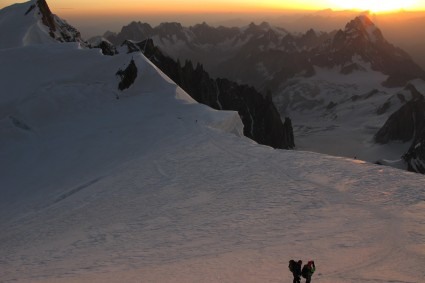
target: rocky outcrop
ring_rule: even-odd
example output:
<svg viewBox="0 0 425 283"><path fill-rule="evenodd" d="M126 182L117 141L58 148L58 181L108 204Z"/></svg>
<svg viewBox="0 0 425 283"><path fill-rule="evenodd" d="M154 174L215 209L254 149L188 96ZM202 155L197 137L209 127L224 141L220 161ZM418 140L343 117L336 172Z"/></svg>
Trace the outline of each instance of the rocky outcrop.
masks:
<svg viewBox="0 0 425 283"><path fill-rule="evenodd" d="M31 15L35 13L39 16L42 23L44 25L48 28L50 36L56 40L60 42L78 42L85 46L89 45L81 38L80 32L77 29L70 25L65 21L53 14L45 0L36 0L35 4L31 5L25 14L26 16Z"/></svg>
<svg viewBox="0 0 425 283"><path fill-rule="evenodd" d="M138 70L136 65L133 59L132 59L127 67L123 70L120 70L115 74L121 78L121 80L119 84L118 89L122 91L128 88L133 84L137 77Z"/></svg>
<svg viewBox="0 0 425 283"><path fill-rule="evenodd" d="M286 124L282 123L280 116L272 101L271 96L264 97L253 88L246 85L240 85L225 79L216 79L215 82L217 86L216 94L213 93L208 100L216 99L220 109L227 110L237 110L244 124L244 135L256 141L261 144L269 145L275 148L285 148L287 149L295 147L291 120L288 118L284 119ZM206 73L199 66L195 72L201 72ZM206 77L212 85L214 80Z"/></svg>
<svg viewBox="0 0 425 283"><path fill-rule="evenodd" d="M425 102L423 98L417 99L408 102L397 111L391 115L387 121L374 137L376 143L385 144L391 141L398 141L407 142L415 139L417 134L422 132L425 127Z"/></svg>
<svg viewBox="0 0 425 283"><path fill-rule="evenodd" d="M108 41L104 40L103 40L93 45L89 46L92 48L98 48L102 50L102 54L106 55L111 56L118 54L118 52L115 46Z"/></svg>
<svg viewBox="0 0 425 283"><path fill-rule="evenodd" d="M259 143L271 146L275 148L289 149L295 146L291 121L288 117L283 124L278 112L273 103L270 95L264 96L248 85L240 85L225 79L212 79L204 70L202 65L198 64L194 67L191 61L186 61L183 66L181 64L162 54L160 50L154 45L152 40L147 40L142 42L137 43L129 41L124 42L124 46L127 46L128 52L135 52L136 47L140 51L175 82L197 101L218 110L229 110L238 111L244 125L244 135L254 140Z"/></svg>
<svg viewBox="0 0 425 283"><path fill-rule="evenodd" d="M51 36L54 37L54 33L57 30L55 21L54 16L51 11L45 0L37 0L36 4L38 7L41 14L42 21L45 26L49 27Z"/></svg>
<svg viewBox="0 0 425 283"><path fill-rule="evenodd" d="M407 164L409 171L422 173L425 174L425 99L413 85L409 85L406 89L410 90L413 98L402 106L399 110L392 114L384 125L375 136L375 142L382 144L388 143L392 141L412 142L412 143L408 151L401 157Z"/></svg>
<svg viewBox="0 0 425 283"><path fill-rule="evenodd" d="M422 131L422 133L418 135L417 136L417 137L412 144L407 153L402 156L403 160L407 163L409 171L414 172L425 174L425 131Z"/></svg>

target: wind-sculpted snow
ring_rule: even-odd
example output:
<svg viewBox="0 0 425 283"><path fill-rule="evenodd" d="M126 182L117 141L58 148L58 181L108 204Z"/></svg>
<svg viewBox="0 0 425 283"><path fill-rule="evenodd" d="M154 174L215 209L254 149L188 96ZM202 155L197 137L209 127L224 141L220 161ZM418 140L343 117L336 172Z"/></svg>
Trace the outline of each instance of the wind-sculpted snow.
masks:
<svg viewBox="0 0 425 283"><path fill-rule="evenodd" d="M235 112L218 112L196 103L140 55L132 55L140 73L133 86L121 94L117 88L116 70L127 65L131 55L104 56L97 50L80 50L76 44L58 44L4 50L0 52L2 61L12 60L25 82L1 68L2 87L1 107L8 110L0 123L1 138L0 241L0 276L4 282L278 282L290 280L287 262L290 258L315 259L319 268L314 279L318 282L348 282L381 281L420 282L423 275L425 232L423 226L424 177L359 161L303 152L282 151L259 145L241 136L241 121ZM31 130L16 127L10 117L25 123ZM40 64L49 59L51 64Z"/></svg>
<svg viewBox="0 0 425 283"><path fill-rule="evenodd" d="M314 282L421 282L425 276L425 203L424 176L371 164L355 159L347 159L300 151L282 151L259 145L242 136L241 120L236 112L213 110L196 102L140 54L105 56L98 50L84 50L75 42L0 49L0 62L9 68L0 68L0 275L1 282L287 282L292 280L287 265L290 258L314 259L317 265ZM116 71L125 68L133 58L139 73L131 87L122 92L117 89Z"/></svg>
<svg viewBox="0 0 425 283"><path fill-rule="evenodd" d="M127 118L94 128L99 122L89 121L86 127L92 130L60 146L58 141L48 143L55 149L38 161L37 179L30 183L29 188L43 194L21 196L6 211L7 218L1 221L1 276L3 280L73 282L220 282L283 282L291 277L286 267L288 257L315 258L319 268L315 278L317 282L363 282L369 279L378 281L420 282L424 253L425 232L423 228L423 177L356 161L303 152L278 151L210 129L186 116L168 117L153 115L147 122L131 119L121 110L111 116L116 120L119 114ZM15 182L10 181L9 186L24 192ZM64 158L65 150L72 151L72 158ZM10 202L11 196L2 194L2 200ZM143 112L155 105L144 103ZM61 168L52 168L50 164L55 161ZM27 172L20 178L29 179L31 173ZM405 272L413 268L417 273ZM25 202L27 209L21 207Z"/></svg>

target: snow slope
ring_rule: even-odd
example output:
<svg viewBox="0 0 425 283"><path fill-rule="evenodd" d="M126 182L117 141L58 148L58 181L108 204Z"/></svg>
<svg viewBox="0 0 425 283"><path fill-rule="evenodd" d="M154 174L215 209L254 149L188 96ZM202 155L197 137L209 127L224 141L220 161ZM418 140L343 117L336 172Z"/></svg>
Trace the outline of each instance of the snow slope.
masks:
<svg viewBox="0 0 425 283"><path fill-rule="evenodd" d="M241 135L241 123L237 113L217 111L196 103L141 55L102 56L99 50L81 49L77 43L57 43L0 49L0 187L0 282L291 282L287 264L290 258L315 259L318 269L314 277L314 282L422 282L425 277L425 201L424 176L370 164L361 161L298 151L282 151L259 145ZM122 92L118 90L117 70L126 68L132 58L138 69L137 79L130 88Z"/></svg>
<svg viewBox="0 0 425 283"><path fill-rule="evenodd" d="M65 21L53 14L45 0L32 0L24 3L15 4L0 10L0 32L3 36L0 40L0 49L26 46L36 44L44 44L53 43L58 41L63 42L79 42L84 46L88 44L82 40L79 32Z"/></svg>
<svg viewBox="0 0 425 283"><path fill-rule="evenodd" d="M402 51L389 44L378 27L364 14L356 17L348 22L342 30L329 33L319 33L311 29L302 35L290 34L279 28L273 28L266 23L259 25L251 24L244 28L214 28L204 24L187 28L178 23L165 23L153 28L149 25L135 22L123 27L119 34L108 33L105 36L118 45L126 39L142 40L150 37L162 51L181 62L188 58L195 63L199 61L212 76L229 78L235 81L252 85L264 93L270 92L282 118L290 117L294 127L295 143L298 149L351 158L355 157L370 162L378 162L394 165L396 159L397 167L407 169L407 163L400 157L406 153L412 142L402 143L397 141L387 145L379 145L374 142L374 136L384 124L390 115L411 99L412 94L403 89L409 78L424 77L423 71ZM416 79L412 82L424 96L420 86L424 84L423 79ZM387 87L397 85L402 87Z"/></svg>
<svg viewBox="0 0 425 283"><path fill-rule="evenodd" d="M407 151L412 142L393 142L387 145L376 144L373 137L384 124L390 115L401 107L405 102L413 98L412 93L404 88L389 88L382 86L381 82L388 78L384 74L372 70L370 64L364 62L358 58L354 58L355 62L363 70L357 70L348 75L341 74L340 68L323 68L315 67L315 75L307 78L303 77L295 78L281 86L281 94L274 97L274 101L279 111L284 116L289 116L293 121L295 140L298 149L318 152L331 155L360 159L370 162L375 162L381 159L394 160L400 160L402 154ZM410 82L422 93L422 89L425 81L418 79ZM400 163L398 167L406 169L408 165Z"/></svg>
<svg viewBox="0 0 425 283"><path fill-rule="evenodd" d="M0 48L8 48L12 47L23 46L34 43L45 43L54 42L54 40L48 33L48 28L44 26L36 13L27 15L25 14L33 3L35 5L35 1L25 3L15 4L0 10L0 31L2 35L2 39L0 41Z"/></svg>

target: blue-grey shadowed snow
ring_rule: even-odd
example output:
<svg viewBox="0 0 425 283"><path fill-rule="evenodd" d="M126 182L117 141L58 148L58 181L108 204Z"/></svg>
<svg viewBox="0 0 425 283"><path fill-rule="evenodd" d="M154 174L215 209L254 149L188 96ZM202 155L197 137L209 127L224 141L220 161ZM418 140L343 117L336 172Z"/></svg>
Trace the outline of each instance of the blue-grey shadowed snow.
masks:
<svg viewBox="0 0 425 283"><path fill-rule="evenodd" d="M6 282L285 282L292 279L287 267L289 258L315 259L318 269L312 282L421 282L425 275L425 207L424 176L347 158L340 158L303 151L282 151L259 145L242 136L242 124L237 112L213 110L194 101L141 55L133 55L139 73L133 84L118 101L116 71L129 63L131 55L104 56L97 50L87 50L75 43L31 44L0 50L0 61L13 69L0 68L0 108L9 111L4 117L14 116L32 128L31 134L26 134L6 117L0 124L0 280ZM29 24L36 32L44 32L34 21ZM19 76L27 78L23 84Z"/></svg>

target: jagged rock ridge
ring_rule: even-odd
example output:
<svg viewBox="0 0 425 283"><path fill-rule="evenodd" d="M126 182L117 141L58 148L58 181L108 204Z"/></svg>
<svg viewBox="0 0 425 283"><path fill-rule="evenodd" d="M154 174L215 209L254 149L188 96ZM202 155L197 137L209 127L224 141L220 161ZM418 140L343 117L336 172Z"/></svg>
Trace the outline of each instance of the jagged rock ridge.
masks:
<svg viewBox="0 0 425 283"><path fill-rule="evenodd" d="M65 42L79 42L85 45L85 41L81 38L81 34L77 29L70 25L65 21L53 14L45 0L36 0L30 7L25 14L27 16L33 13L37 13L41 18L42 23L49 29L49 35L53 38L58 41Z"/></svg>
<svg viewBox="0 0 425 283"><path fill-rule="evenodd" d="M286 118L284 123L282 123L280 116L271 99L270 95L265 97L249 86L237 84L226 79L212 79L204 70L202 64L197 64L195 68L191 61L186 61L184 65L166 56L154 45L152 40L145 41L136 43L131 41L126 41L122 44L127 48L128 52L142 52L156 65L175 82L197 101L219 110L233 110L238 111L244 125L244 135L256 141L261 144L269 145L275 148L280 148L289 149L295 146L292 126L290 118Z"/></svg>
<svg viewBox="0 0 425 283"><path fill-rule="evenodd" d="M211 27L205 23L189 27L184 27L178 23L164 23L156 27L152 27L148 24L139 22L133 22L127 26L123 27L120 33L116 34L109 32L104 36L114 44L120 44L125 40L132 40L139 41L152 38L155 44L175 59L183 60L187 59L202 63L213 76L224 77L250 84L263 91L269 89L273 92L277 90L280 84L291 78L298 76L314 76L314 66L331 68L339 67L343 73L348 75L354 71L364 69L354 58L360 57L365 63L370 64L373 70L381 72L389 76L382 84L390 87L403 86L411 79L420 78L425 78L425 71L412 61L409 55L401 49L395 47L386 41L382 33L367 16L362 15L347 23L344 29L329 33L315 31L311 29L304 34L298 35L291 34L281 28L272 27L267 22L259 25L251 24L244 28Z"/></svg>

